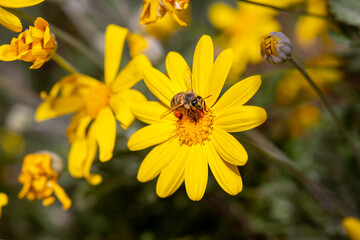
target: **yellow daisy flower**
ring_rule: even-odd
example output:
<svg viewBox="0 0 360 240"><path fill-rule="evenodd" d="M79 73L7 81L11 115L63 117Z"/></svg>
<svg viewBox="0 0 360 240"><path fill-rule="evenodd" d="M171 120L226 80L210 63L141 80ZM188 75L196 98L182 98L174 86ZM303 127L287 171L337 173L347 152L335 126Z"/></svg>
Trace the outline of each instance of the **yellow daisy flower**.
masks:
<svg viewBox="0 0 360 240"><path fill-rule="evenodd" d="M34 21L34 27L30 26L30 29L23 31L25 32L20 33L18 37L12 39L11 44L7 44L0 46L0 61L10 61L21 60L27 62L32 62L33 64L29 69L38 69L46 62L55 54L57 48L57 44L54 36L50 32L49 25L47 21L40 17Z"/></svg>
<svg viewBox="0 0 360 240"><path fill-rule="evenodd" d="M62 188L57 182L59 177L58 174L62 169L62 161L60 157L52 153L46 152L37 152L39 153L30 154L26 155L24 159L21 172L18 178L19 183L23 184L23 188L18 195L18 198L22 199L26 196L28 200L33 201L37 199L43 199L42 205L47 206L52 205L55 199L52 195L53 193L59 199L63 206L63 209L66 210L71 207L72 202L66 193Z"/></svg>
<svg viewBox="0 0 360 240"><path fill-rule="evenodd" d="M8 203L8 196L4 193L0 192L0 219L1 217L2 207L7 205Z"/></svg>
<svg viewBox="0 0 360 240"><path fill-rule="evenodd" d="M347 217L342 220L342 224L348 236L351 240L360 240L360 220L356 218L352 217Z"/></svg>
<svg viewBox="0 0 360 240"><path fill-rule="evenodd" d="M147 24L156 22L159 18L162 18L167 12L179 25L183 26L187 26L187 24L178 17L176 13L179 10L183 10L187 8L189 3L189 0L143 0L142 15L141 13L140 19L140 23L143 24Z"/></svg>
<svg viewBox="0 0 360 240"><path fill-rule="evenodd" d="M11 13L2 8L2 7L9 8L22 8L31 6L36 5L44 1L45 0L1 0L0 3L0 24L9 29L15 32L21 32L22 30L22 25L18 17L17 17Z"/></svg>
<svg viewBox="0 0 360 240"><path fill-rule="evenodd" d="M104 162L112 158L115 144L116 134L116 119L120 121L122 128L127 129L131 124L135 118L130 109L130 105L134 102L143 101L147 99L139 92L130 88L143 78L143 69L151 66L150 62L145 55L139 55L133 58L118 74L124 43L129 30L115 25L109 25L106 30L105 37L105 71L104 76L105 82L100 81L89 76L79 74L75 74L67 76L62 79L53 87L48 95L43 93L44 101L37 110L35 118L39 121L71 113L76 112L68 128L67 133L71 146L68 162L69 166L69 172L73 177L80 178L84 177L93 185L101 183L101 175L90 174L90 169L99 145L99 159Z"/></svg>
<svg viewBox="0 0 360 240"><path fill-rule="evenodd" d="M209 36L204 35L199 41L195 50L193 62L193 74L184 59L177 52L170 52L166 59L166 67L170 78L154 68L149 68L144 71L145 83L151 91L162 103L150 101L133 105L132 111L138 119L150 125L139 130L132 135L128 142L129 149L133 151L144 149L158 144L147 156L141 164L137 177L140 182L150 181L159 175L156 190L159 197L167 197L174 193L185 180L186 192L191 200L197 201L202 198L206 188L208 177L208 165L220 186L229 194L234 195L242 191L242 180L237 166L242 166L247 162L248 156L244 148L229 132L237 132L251 129L263 123L266 119L266 112L262 108L254 106L243 106L255 93L260 86L261 82L260 76L250 77L234 85L217 101L220 92L229 72L233 58L233 52L230 48L222 52L213 63L214 55L213 42ZM171 101L175 95L181 96L180 92L189 91L193 88L193 94L201 97L198 102L206 102L202 108L185 111L186 107L175 109L174 113L161 118L169 109ZM187 85L192 78L192 88Z"/></svg>

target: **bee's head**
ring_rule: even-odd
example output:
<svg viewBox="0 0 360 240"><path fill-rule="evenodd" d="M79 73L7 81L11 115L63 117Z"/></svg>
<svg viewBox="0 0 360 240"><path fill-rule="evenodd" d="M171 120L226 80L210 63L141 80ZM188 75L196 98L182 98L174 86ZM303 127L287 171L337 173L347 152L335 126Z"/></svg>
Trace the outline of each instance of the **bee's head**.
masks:
<svg viewBox="0 0 360 240"><path fill-rule="evenodd" d="M204 101L202 97L198 96L192 100L191 103L192 107L193 107L199 110L202 110L203 106L203 101Z"/></svg>

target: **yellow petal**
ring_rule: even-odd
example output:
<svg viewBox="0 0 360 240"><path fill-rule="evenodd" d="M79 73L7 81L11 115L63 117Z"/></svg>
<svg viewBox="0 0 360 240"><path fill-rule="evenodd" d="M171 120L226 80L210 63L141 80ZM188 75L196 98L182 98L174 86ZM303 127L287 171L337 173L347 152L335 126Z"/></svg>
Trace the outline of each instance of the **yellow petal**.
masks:
<svg viewBox="0 0 360 240"><path fill-rule="evenodd" d="M34 63L35 64L31 65L29 69L38 69L43 66L43 65L46 61L46 59L37 58Z"/></svg>
<svg viewBox="0 0 360 240"><path fill-rule="evenodd" d="M228 28L234 24L236 20L235 18L237 13L236 9L235 9L227 4L223 3L214 3L209 7L208 12L208 16L210 21L215 27L219 29L223 29Z"/></svg>
<svg viewBox="0 0 360 240"><path fill-rule="evenodd" d="M36 121L41 121L60 116L72 113L79 110L83 105L83 100L81 97L77 96L72 96L74 97L61 97L57 98L53 101L45 101L38 106L35 116Z"/></svg>
<svg viewBox="0 0 360 240"><path fill-rule="evenodd" d="M126 89L116 94L111 96L110 103L111 107L115 114L116 118L121 124L121 125L124 129L128 129L135 119L135 117L131 110L131 106L138 103L147 101L144 95L138 91L133 89Z"/></svg>
<svg viewBox="0 0 360 240"><path fill-rule="evenodd" d="M149 68L144 71L144 77L145 83L151 92L162 102L167 106L170 106L170 102L174 95L178 93L172 82L162 73L161 72L154 68Z"/></svg>
<svg viewBox="0 0 360 240"><path fill-rule="evenodd" d="M173 83L175 88L177 89L176 92L180 92L182 91L189 90L187 84L185 77L184 77L187 72L186 72L189 67L185 60L184 59L179 53L175 52L170 52L167 54L166 61L166 68L170 78Z"/></svg>
<svg viewBox="0 0 360 240"><path fill-rule="evenodd" d="M154 23L158 18L158 12L157 14L158 8L158 0L144 0L143 2L142 13L140 17L140 22L141 24L145 24Z"/></svg>
<svg viewBox="0 0 360 240"><path fill-rule="evenodd" d="M211 142L203 146L208 149L205 151L209 154L208 157L209 166L216 180L221 187L224 191L231 195L235 195L242 191L243 183L237 166L231 164L224 161L220 158Z"/></svg>
<svg viewBox="0 0 360 240"><path fill-rule="evenodd" d="M8 196L4 193L0 193L0 209L3 205L4 206L8 204Z"/></svg>
<svg viewBox="0 0 360 240"><path fill-rule="evenodd" d="M162 114L166 112L170 108L165 107L162 103L153 101L145 101L147 102L138 103L133 105L132 107L132 111L136 118L146 123L151 124L160 123L166 121L174 121L177 119L172 115L174 114L170 114L162 119L160 117Z"/></svg>
<svg viewBox="0 0 360 240"><path fill-rule="evenodd" d="M106 107L100 111L94 122L96 140L97 140L99 147L99 158L102 162L110 160L112 157L115 144L116 136L116 121L113 113L109 107Z"/></svg>
<svg viewBox="0 0 360 240"><path fill-rule="evenodd" d="M360 240L360 220L356 218L352 217L347 217L342 220L342 224L348 236L351 240Z"/></svg>
<svg viewBox="0 0 360 240"><path fill-rule="evenodd" d="M207 149L203 145L199 144L190 147L190 151L186 160L185 175L185 184L187 193L190 199L194 201L198 201L202 199L203 195L204 195L207 184L208 178L208 158L207 160L208 155L204 151Z"/></svg>
<svg viewBox="0 0 360 240"><path fill-rule="evenodd" d="M261 77L260 75L257 75L250 77L243 80L237 83L224 93L222 97L216 103L213 108L215 112L217 112L236 106L240 106L244 104L256 93L259 88L261 84Z"/></svg>
<svg viewBox="0 0 360 240"><path fill-rule="evenodd" d="M20 8L32 6L36 5L46 0L0 0L0 6L11 8Z"/></svg>
<svg viewBox="0 0 360 240"><path fill-rule="evenodd" d="M105 54L104 65L105 71L104 76L106 84L110 84L115 78L120 66L123 49L124 44L126 37L128 33L128 29L118 26L111 24L107 27L105 34Z"/></svg>
<svg viewBox="0 0 360 240"><path fill-rule="evenodd" d="M222 111L215 116L217 117L213 125L227 132L239 132L248 130L256 127L260 125L267 120L267 115L265 110L259 107L255 106L242 106L238 107L228 108L226 110Z"/></svg>
<svg viewBox="0 0 360 240"><path fill-rule="evenodd" d="M212 143L220 157L231 164L239 166L245 165L248 159L248 156L246 151L242 145L240 144L238 140L228 133L220 129L214 128L213 132L212 133L213 138L212 139Z"/></svg>
<svg viewBox="0 0 360 240"><path fill-rule="evenodd" d="M152 67L151 63L148 58L144 55L138 55L129 62L120 72L116 78L112 85L112 91L115 93L120 91L124 89L128 89L132 87L138 82L143 79L144 68L145 69L151 67Z"/></svg>
<svg viewBox="0 0 360 240"><path fill-rule="evenodd" d="M138 171L137 178L140 182L146 182L151 180L155 178L168 164L175 156L178 152L180 148L179 144L178 139L174 138L167 141L157 146L153 149L148 154L142 162L140 166Z"/></svg>
<svg viewBox="0 0 360 240"><path fill-rule="evenodd" d="M144 149L149 147L155 145L162 143L173 137L175 134L175 127L173 124L165 122L161 122L163 123L158 123L146 126L142 128L133 134L130 138L127 144L129 149L133 151Z"/></svg>
<svg viewBox="0 0 360 240"><path fill-rule="evenodd" d="M308 47L315 43L316 38L322 33L324 32L324 28L325 30L327 25L325 20L312 17L302 16L298 21L295 28L297 39L298 37L298 42L304 47Z"/></svg>
<svg viewBox="0 0 360 240"><path fill-rule="evenodd" d="M206 98L206 88L209 83L209 78L211 70L213 65L214 57L214 51L212 39L208 35L203 35L200 39L196 47L193 60L193 75L192 80L193 90L199 95Z"/></svg>
<svg viewBox="0 0 360 240"><path fill-rule="evenodd" d="M17 49L11 46L11 45L6 44L1 46L0 47L0 60L3 61L12 61L17 60Z"/></svg>
<svg viewBox="0 0 360 240"><path fill-rule="evenodd" d="M17 17L11 13L0 7L0 24L14 32L21 32L22 30L22 25L18 17ZM5 1L8 2L13 2L11 1ZM1 2L0 5L1 6L2 6Z"/></svg>
<svg viewBox="0 0 360 240"><path fill-rule="evenodd" d="M46 207L47 206L49 206L55 202L55 198L51 196L50 197L44 198L42 202L42 205Z"/></svg>
<svg viewBox="0 0 360 240"><path fill-rule="evenodd" d="M68 210L71 206L72 202L71 200L66 193L62 188L63 187L59 186L56 182L51 182L52 187L54 191L54 193L59 200L62 204L62 206L64 210Z"/></svg>
<svg viewBox="0 0 360 240"><path fill-rule="evenodd" d="M161 172L158 179L156 187L156 192L159 197L164 198L169 196L175 192L180 186L184 180L185 164L189 155L190 148L186 145L182 145L179 151L171 161Z"/></svg>
<svg viewBox="0 0 360 240"><path fill-rule="evenodd" d="M69 172L73 178L80 178L84 177L83 168L84 159L86 158L88 149L87 148L87 141L84 139L74 140L73 142L70 149L68 159L68 166Z"/></svg>
<svg viewBox="0 0 360 240"><path fill-rule="evenodd" d="M201 97L207 97L206 102L209 106L213 105L217 99L220 93L231 68L234 55L233 51L231 49L227 49L220 53L220 54L217 58L212 68L210 75L209 82L207 85L206 92L204 96Z"/></svg>

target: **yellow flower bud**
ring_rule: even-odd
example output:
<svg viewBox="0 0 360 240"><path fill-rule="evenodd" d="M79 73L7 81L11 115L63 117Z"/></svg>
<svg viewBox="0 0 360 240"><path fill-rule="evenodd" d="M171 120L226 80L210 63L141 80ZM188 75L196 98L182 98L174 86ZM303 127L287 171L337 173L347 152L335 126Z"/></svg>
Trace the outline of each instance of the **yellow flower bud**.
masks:
<svg viewBox="0 0 360 240"><path fill-rule="evenodd" d="M19 34L17 38L13 38L10 44L5 44L0 47L0 60L5 61L9 61L20 60L34 63L29 69L38 69L46 62L55 54L57 48L57 44L54 35L50 33L49 25L47 21L40 17L34 22L34 27L30 26L30 28Z"/></svg>
<svg viewBox="0 0 360 240"><path fill-rule="evenodd" d="M261 48L260 52L264 60L268 63L274 64L278 64L283 63L288 60L292 53L292 44L288 37L284 34L281 32L272 32L269 34L264 36L261 41Z"/></svg>

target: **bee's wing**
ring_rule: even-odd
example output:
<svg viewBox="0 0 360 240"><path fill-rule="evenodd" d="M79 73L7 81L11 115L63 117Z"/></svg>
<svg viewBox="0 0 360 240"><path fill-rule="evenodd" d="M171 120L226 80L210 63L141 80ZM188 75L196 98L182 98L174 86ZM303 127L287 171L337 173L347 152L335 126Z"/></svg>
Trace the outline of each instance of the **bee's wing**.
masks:
<svg viewBox="0 0 360 240"><path fill-rule="evenodd" d="M183 105L184 107L184 102L183 104L179 104L169 109L163 113L161 114L160 119L164 118L165 117L172 112L178 108L182 107Z"/></svg>
<svg viewBox="0 0 360 240"><path fill-rule="evenodd" d="M184 69L183 74L183 78L185 79L187 87L187 89L193 91L192 82L192 78L191 71L189 66L188 66Z"/></svg>

